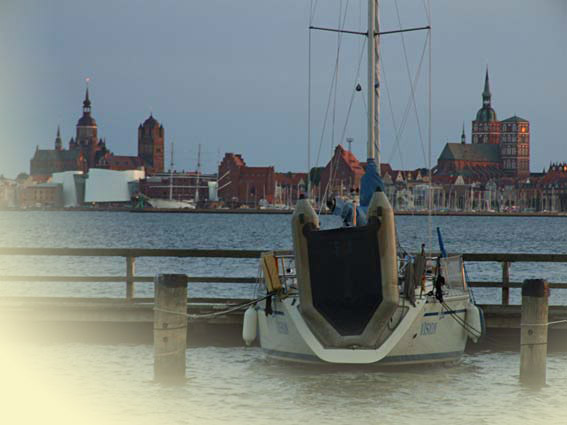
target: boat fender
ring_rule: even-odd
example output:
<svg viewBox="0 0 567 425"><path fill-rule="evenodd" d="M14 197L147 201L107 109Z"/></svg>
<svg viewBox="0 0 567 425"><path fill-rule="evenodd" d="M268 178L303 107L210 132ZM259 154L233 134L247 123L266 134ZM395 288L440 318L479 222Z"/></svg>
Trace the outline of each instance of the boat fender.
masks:
<svg viewBox="0 0 567 425"><path fill-rule="evenodd" d="M466 314L465 318L466 324L466 330L469 337L472 341L476 343L485 332L485 325L483 311L477 306L469 302L466 308Z"/></svg>
<svg viewBox="0 0 567 425"><path fill-rule="evenodd" d="M245 312L243 322L242 337L246 345L250 346L256 338L257 330L257 312L254 306L250 306Z"/></svg>

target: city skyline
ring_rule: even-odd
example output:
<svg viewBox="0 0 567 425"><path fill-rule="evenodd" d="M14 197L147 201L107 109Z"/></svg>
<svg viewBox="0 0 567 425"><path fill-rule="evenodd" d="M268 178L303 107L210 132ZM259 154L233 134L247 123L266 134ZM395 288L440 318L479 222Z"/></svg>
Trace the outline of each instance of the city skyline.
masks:
<svg viewBox="0 0 567 425"><path fill-rule="evenodd" d="M19 171L27 172L35 147L52 148L59 124L65 145L73 134L80 109L85 77L91 77L91 96L100 134L118 156L135 154L137 126L152 112L166 128L166 164L169 160L169 144L175 142L177 169L195 169L197 144L203 144L205 170L215 169L220 152L241 152L252 165L273 165L279 170L306 171L307 110L307 33L309 1L295 1L284 5L274 2L254 2L248 10L221 1L193 4L166 3L167 7L145 2L130 4L71 2L42 3L33 1L3 3L0 52L10 59L0 85L3 93L0 112L5 119L2 145L6 153L0 160L0 173L14 177ZM517 114L531 121L532 131L531 171L539 171L553 161L563 159L561 119L567 112L567 91L561 79L567 66L566 47L561 43L567 36L567 7L564 2L548 0L537 5L506 0L495 7L486 0L458 6L446 1L433 2L433 120L432 161L433 165L447 141L459 141L463 120L470 143L471 122L480 105L485 66L490 67L494 107L501 118ZM329 81L329 61L333 59L336 38L319 34L313 36L318 51L314 58L312 139L318 144ZM384 160L397 168L413 169L425 165L416 141L415 124L410 123L401 143L404 159L390 149L394 136L386 101L382 101ZM384 60L395 113L400 116L408 96L402 87L408 84L395 42L384 39ZM420 2L402 5L401 14L404 28L427 22ZM348 127L347 137L354 137L353 152L364 161L364 131L359 124L363 109L355 104L357 125ZM330 1L329 10L319 9L315 22L333 27L334 3ZM397 28L391 11L385 4L382 21L385 29ZM345 26L357 28L360 24L358 2ZM329 143L326 139L318 165L324 165L330 156ZM409 49L422 45L423 35L405 39ZM347 100L351 90L350 81L341 81L339 92ZM356 55L345 54L342 58L349 73ZM346 101L337 102L338 122L346 109ZM215 35L210 27L226 28L228 33ZM357 46L356 42L345 39L345 47ZM532 31L525 31L524 23L529 21ZM347 144L335 137L334 144ZM413 73L417 64L410 58ZM26 28L23 34L14 29Z"/></svg>

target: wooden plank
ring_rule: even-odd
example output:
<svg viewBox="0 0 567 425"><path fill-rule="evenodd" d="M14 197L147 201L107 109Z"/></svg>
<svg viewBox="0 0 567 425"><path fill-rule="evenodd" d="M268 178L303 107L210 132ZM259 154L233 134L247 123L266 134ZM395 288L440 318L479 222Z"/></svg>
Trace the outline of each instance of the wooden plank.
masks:
<svg viewBox="0 0 567 425"><path fill-rule="evenodd" d="M509 296L510 292L509 285L509 273L510 263L507 261L505 261L501 263L502 269L502 282L501 301L503 305L508 305L509 303Z"/></svg>
<svg viewBox="0 0 567 425"><path fill-rule="evenodd" d="M263 250L205 249L146 249L124 248L11 248L0 248L0 255L43 256L72 256L137 257L168 257L223 258L248 258L252 259L259 258ZM541 254L519 253L462 253L464 261L482 262L567 262L567 254ZM291 255L292 251L276 251L276 255Z"/></svg>
<svg viewBox="0 0 567 425"><path fill-rule="evenodd" d="M8 275L6 276L0 276L0 282L70 282L77 283L84 282L107 283L123 283L128 281L128 276L12 276ZM234 283L253 284L258 282L257 277L236 277L224 276L220 277L214 276L194 276L187 279L192 283ZM154 277L148 276L132 276L134 282L153 282Z"/></svg>
<svg viewBox="0 0 567 425"><path fill-rule="evenodd" d="M492 281L471 281L467 282L469 286L473 287L492 288L501 288L503 284L502 282ZM563 289L567 289L567 283L555 282L557 283L549 283L549 287L552 288ZM508 282L508 288L521 288L522 284L521 282Z"/></svg>
<svg viewBox="0 0 567 425"><path fill-rule="evenodd" d="M82 298L84 297L45 297L23 296L1 296L0 303L25 303L66 304L74 303L83 304L120 304L128 306L132 304L126 302L124 298L97 297ZM222 298L200 297L188 297L188 304L210 304L231 305L251 302L252 300L248 298ZM138 297L132 299L132 303L145 304L153 304L155 298L151 297Z"/></svg>
<svg viewBox="0 0 567 425"><path fill-rule="evenodd" d="M462 256L464 261L479 262L552 262L567 262L567 254L540 254L518 253L463 253Z"/></svg>
<svg viewBox="0 0 567 425"><path fill-rule="evenodd" d="M136 257L128 256L126 259L126 299L131 300L134 296L134 285L135 265Z"/></svg>
<svg viewBox="0 0 567 425"><path fill-rule="evenodd" d="M81 256L94 257L98 256L109 257L177 257L181 258L185 257L206 258L246 258L255 259L260 257L262 250L239 250L217 249L213 250L197 249L143 249L121 248L0 248L0 255L41 256ZM289 251L277 251L278 254L287 254L292 253Z"/></svg>

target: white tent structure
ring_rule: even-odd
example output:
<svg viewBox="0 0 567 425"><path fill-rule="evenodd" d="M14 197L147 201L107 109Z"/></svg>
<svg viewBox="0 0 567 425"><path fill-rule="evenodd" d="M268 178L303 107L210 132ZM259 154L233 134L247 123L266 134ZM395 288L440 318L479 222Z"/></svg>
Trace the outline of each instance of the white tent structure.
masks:
<svg viewBox="0 0 567 425"><path fill-rule="evenodd" d="M75 207L79 206L81 200L78 197L75 175L81 175L84 173L81 171L67 171L65 172L53 173L51 182L55 183L59 183L63 185L63 206L67 208L70 207Z"/></svg>
<svg viewBox="0 0 567 425"><path fill-rule="evenodd" d="M85 192L85 203L129 202L132 195L129 183L145 178L145 174L143 170L133 170L119 171L91 168L88 173L88 177L86 181Z"/></svg>

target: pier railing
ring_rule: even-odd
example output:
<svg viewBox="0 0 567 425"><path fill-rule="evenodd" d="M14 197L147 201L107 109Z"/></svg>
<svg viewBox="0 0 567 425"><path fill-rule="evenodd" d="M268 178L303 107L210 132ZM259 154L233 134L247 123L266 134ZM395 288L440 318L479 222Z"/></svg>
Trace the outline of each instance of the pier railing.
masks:
<svg viewBox="0 0 567 425"><path fill-rule="evenodd" d="M34 256L99 257L122 257L125 262L125 276L58 276L44 275L40 276L18 275L0 275L0 282L70 282L125 283L125 300L134 301L134 288L135 282L153 282L155 276L141 276L135 274L136 258L145 257L196 258L214 258L255 259L260 257L262 250L232 250L218 249L214 250L194 249L142 249L120 248L0 248L0 256ZM502 276L502 281L469 281L471 287L500 288L502 292L502 305L508 305L510 297L510 288L520 288L522 283L510 281L510 264L524 262L545 263L567 263L567 254L536 254L502 253L462 253L464 262L495 262L501 264ZM218 283L253 284L257 282L257 277L197 276L189 275L188 281L196 283ZM567 288L567 283L549 282L549 288ZM276 251L278 255L292 254L290 251Z"/></svg>

